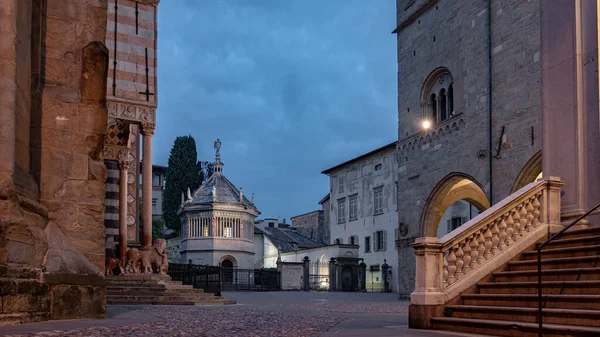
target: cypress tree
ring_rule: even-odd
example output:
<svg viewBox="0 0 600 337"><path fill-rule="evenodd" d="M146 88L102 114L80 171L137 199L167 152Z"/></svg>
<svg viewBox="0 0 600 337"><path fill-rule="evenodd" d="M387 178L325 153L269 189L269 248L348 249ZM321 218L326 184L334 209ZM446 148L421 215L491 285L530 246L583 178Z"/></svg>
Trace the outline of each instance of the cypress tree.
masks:
<svg viewBox="0 0 600 337"><path fill-rule="evenodd" d="M203 183L203 173L197 164L197 155L195 139L190 135L177 137L171 150L165 175L165 189L163 197L162 209L166 227L180 233L180 220L176 212L181 203L181 196L184 192L187 198L187 189L189 188L192 193Z"/></svg>

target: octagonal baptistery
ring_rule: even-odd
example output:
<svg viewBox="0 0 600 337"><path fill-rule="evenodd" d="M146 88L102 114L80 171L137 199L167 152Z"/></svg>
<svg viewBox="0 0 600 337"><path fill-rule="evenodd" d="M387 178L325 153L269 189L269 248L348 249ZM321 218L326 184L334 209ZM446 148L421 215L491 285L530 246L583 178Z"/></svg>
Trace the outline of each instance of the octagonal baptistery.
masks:
<svg viewBox="0 0 600 337"><path fill-rule="evenodd" d="M188 191L188 197L182 204L178 211L181 221L181 263L187 263L190 259L194 264L209 265L221 265L225 267L254 268L254 220L260 213L254 205L254 200L250 201L244 196L241 188L237 189L223 174L223 164L220 160L217 148L217 158L213 164L214 172L206 182L192 194Z"/></svg>

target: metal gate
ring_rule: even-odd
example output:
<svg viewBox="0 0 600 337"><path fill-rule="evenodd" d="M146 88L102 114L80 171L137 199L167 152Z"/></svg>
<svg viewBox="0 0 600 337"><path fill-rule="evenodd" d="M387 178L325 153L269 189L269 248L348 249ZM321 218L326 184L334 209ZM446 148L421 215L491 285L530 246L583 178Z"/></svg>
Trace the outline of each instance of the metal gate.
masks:
<svg viewBox="0 0 600 337"><path fill-rule="evenodd" d="M280 274L277 270L265 269L251 269L229 268L225 268L221 267L221 271L222 289L230 291L238 290L261 291L273 291L280 290Z"/></svg>
<svg viewBox="0 0 600 337"><path fill-rule="evenodd" d="M179 264L169 263L168 269L168 273L174 281L180 281L185 285L193 285L193 287L202 289L207 293L213 293L219 297L221 294L221 269L220 267L189 264Z"/></svg>
<svg viewBox="0 0 600 337"><path fill-rule="evenodd" d="M221 266L211 266L188 264L182 264L170 263L168 269L168 273L174 281L180 281L186 285L193 285L194 288L204 289L205 292L214 294L220 297L221 291L234 291L238 290L257 291L275 291L280 290L280 273L275 269L253 269L225 268Z"/></svg>

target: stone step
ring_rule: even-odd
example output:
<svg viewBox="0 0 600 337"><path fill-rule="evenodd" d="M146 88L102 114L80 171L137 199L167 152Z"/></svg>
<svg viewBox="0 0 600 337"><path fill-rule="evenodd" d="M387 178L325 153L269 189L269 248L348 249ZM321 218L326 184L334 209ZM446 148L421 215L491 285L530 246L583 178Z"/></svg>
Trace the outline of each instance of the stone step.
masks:
<svg viewBox="0 0 600 337"><path fill-rule="evenodd" d="M537 323L538 308L514 307L484 306L470 305L451 305L445 307L452 310L451 318L472 318L477 319L510 320L522 322ZM572 325L600 327L600 310L561 309L556 309L546 308L542 310L544 324L553 324Z"/></svg>
<svg viewBox="0 0 600 337"><path fill-rule="evenodd" d="M537 294L464 294L460 296L464 305L490 306L513 307L523 307L536 308L538 305L538 299ZM552 294L548 295L543 295L543 308L571 309L594 310L600 310L600 295L571 295Z"/></svg>
<svg viewBox="0 0 600 337"><path fill-rule="evenodd" d="M182 289L174 288L153 288L147 287L149 288L139 287L106 287L107 292L118 293L128 293L132 292L137 293L141 292L156 293L160 294L163 293L182 293L201 294L205 293L203 289L186 288Z"/></svg>
<svg viewBox="0 0 600 337"><path fill-rule="evenodd" d="M600 267L593 267L591 268L578 268L556 269L542 270L542 281L568 281L591 280L600 280ZM537 281L537 270L526 270L522 271L506 271L493 273L494 281L499 282L532 282Z"/></svg>
<svg viewBox="0 0 600 337"><path fill-rule="evenodd" d="M542 254L542 259L548 259L566 257L586 256L595 255L600 255L600 245L586 245L584 246L573 247L565 248L559 248L543 249ZM537 250L532 250L530 251L526 251L522 253L522 260L537 260Z"/></svg>
<svg viewBox="0 0 600 337"><path fill-rule="evenodd" d="M145 290L143 289L150 290L182 290L199 292L203 292L203 289L195 288L191 286L174 286L168 285L170 286L158 285L153 286L145 285L134 285L136 284L128 285L118 285L110 284L112 285L107 285L106 289L128 289Z"/></svg>
<svg viewBox="0 0 600 337"><path fill-rule="evenodd" d="M112 298L116 298L135 297L141 296L148 297L160 298L165 297L171 297L188 298L192 299L197 298L214 298L215 296L209 293L169 293L143 292L118 292L108 291L106 295Z"/></svg>
<svg viewBox="0 0 600 337"><path fill-rule="evenodd" d="M50 312L28 312L26 313L20 313L0 314L0 326L7 326L19 324L38 322L50 320Z"/></svg>
<svg viewBox="0 0 600 337"><path fill-rule="evenodd" d="M198 302L203 301L219 300L223 297L208 295L204 295L200 296L196 295L159 295L138 294L134 295L107 295L107 299L115 300L138 301L150 301L154 300L159 301L194 301Z"/></svg>
<svg viewBox="0 0 600 337"><path fill-rule="evenodd" d="M571 228L561 235L559 238L562 239L581 237L586 237L596 235L600 235L600 227L589 227L591 228L579 229Z"/></svg>
<svg viewBox="0 0 600 337"><path fill-rule="evenodd" d="M27 279L1 278L0 279L0 296L10 295L20 293L25 293L33 295L43 295L49 293L49 284L37 280Z"/></svg>
<svg viewBox="0 0 600 337"><path fill-rule="evenodd" d="M191 306L210 305L232 305L237 303L231 300L222 300L200 301L169 301L151 300L137 301L119 300L107 299L107 304L112 305L187 305Z"/></svg>
<svg viewBox="0 0 600 337"><path fill-rule="evenodd" d="M589 256L563 257L562 258L544 259L541 260L542 270L553 269L579 268L594 267L600 266L600 255L591 255ZM512 261L507 264L510 271L537 270L537 259L535 260L530 260Z"/></svg>
<svg viewBox="0 0 600 337"><path fill-rule="evenodd" d="M445 317L431 318L431 321L434 329L457 331L458 332L483 334L499 336L518 337L538 337L538 324L534 323L522 322L510 320L492 320L463 318ZM543 337L556 337L560 336L567 337L581 337L600 336L600 328L594 327L585 327L573 325L544 324Z"/></svg>
<svg viewBox="0 0 600 337"><path fill-rule="evenodd" d="M545 249L568 248L586 246L596 244L600 241L600 234L591 235L574 237L558 237L546 245L544 248Z"/></svg>
<svg viewBox="0 0 600 337"><path fill-rule="evenodd" d="M542 283L542 290L543 294L563 294L567 295L586 294L591 295L600 293L600 280L592 280L590 281L547 281ZM484 294L537 294L537 281L533 282L493 282L479 283L478 286L479 293Z"/></svg>

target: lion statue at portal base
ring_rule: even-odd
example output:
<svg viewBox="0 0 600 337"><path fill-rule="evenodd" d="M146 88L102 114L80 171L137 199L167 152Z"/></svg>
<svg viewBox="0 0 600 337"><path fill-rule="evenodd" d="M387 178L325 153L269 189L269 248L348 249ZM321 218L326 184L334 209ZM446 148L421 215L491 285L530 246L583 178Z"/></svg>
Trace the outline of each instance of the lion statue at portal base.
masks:
<svg viewBox="0 0 600 337"><path fill-rule="evenodd" d="M125 265L124 267L125 273L136 274L150 274L155 273L163 275L167 274L168 268L168 259L166 247L166 241L163 239L157 239L151 247L144 249L140 249L132 248L127 251L125 259Z"/></svg>

